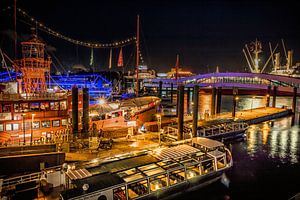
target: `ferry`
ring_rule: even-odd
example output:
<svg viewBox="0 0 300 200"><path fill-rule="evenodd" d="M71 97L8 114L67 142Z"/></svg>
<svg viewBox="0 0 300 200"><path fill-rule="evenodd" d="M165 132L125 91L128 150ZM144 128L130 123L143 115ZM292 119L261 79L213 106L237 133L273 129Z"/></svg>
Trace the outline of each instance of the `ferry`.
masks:
<svg viewBox="0 0 300 200"><path fill-rule="evenodd" d="M97 159L75 165L69 165L65 173L66 177L65 183L67 189L60 194L60 199L65 200L90 199L93 200L119 200L152 199L161 199L172 198L176 196L205 186L221 179L224 172L230 168L233 164L231 152L220 142L206 138L198 137L188 141L193 144L183 143L169 147L161 147L153 150L136 153L129 155L121 155L108 160L101 161Z"/></svg>

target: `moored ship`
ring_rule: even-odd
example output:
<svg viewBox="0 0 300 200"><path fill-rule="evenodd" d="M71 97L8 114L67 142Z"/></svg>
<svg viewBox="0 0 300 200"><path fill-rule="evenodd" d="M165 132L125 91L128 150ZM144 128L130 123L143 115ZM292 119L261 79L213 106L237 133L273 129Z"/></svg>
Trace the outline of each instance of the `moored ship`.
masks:
<svg viewBox="0 0 300 200"><path fill-rule="evenodd" d="M119 156L109 160L100 161L96 159L86 163L82 163L78 165L69 166L66 172L66 182L67 190L61 193L61 199L96 199L117 200L140 199L161 199L173 197L187 191L191 191L197 189L220 179L223 173L232 166L232 157L230 151L220 142L205 138L198 137L192 139L192 145L182 144L175 146L158 148L148 152L135 153L134 156L127 155Z"/></svg>

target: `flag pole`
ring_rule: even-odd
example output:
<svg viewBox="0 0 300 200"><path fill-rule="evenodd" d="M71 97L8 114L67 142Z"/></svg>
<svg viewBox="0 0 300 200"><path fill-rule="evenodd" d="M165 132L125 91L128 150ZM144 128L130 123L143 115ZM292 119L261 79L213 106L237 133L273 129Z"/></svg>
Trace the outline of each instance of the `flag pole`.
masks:
<svg viewBox="0 0 300 200"><path fill-rule="evenodd" d="M136 97L138 97L139 93L139 79L138 81L139 75L138 67L139 65L139 34L140 18L138 14L137 16L137 26L136 41Z"/></svg>

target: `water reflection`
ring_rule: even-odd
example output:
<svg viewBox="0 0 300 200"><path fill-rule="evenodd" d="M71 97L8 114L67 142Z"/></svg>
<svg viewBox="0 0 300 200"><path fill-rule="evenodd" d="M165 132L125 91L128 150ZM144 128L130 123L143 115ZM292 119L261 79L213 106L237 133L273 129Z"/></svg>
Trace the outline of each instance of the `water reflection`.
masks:
<svg viewBox="0 0 300 200"><path fill-rule="evenodd" d="M249 156L254 157L260 153L267 153L270 158L274 159L278 158L281 163L291 162L290 163L299 163L299 156L297 150L300 146L299 145L300 141L298 140L300 132L299 126L291 126L291 117L287 117L289 118L284 118L273 121L273 123L269 122L265 122L257 125L251 125L247 132L247 152Z"/></svg>

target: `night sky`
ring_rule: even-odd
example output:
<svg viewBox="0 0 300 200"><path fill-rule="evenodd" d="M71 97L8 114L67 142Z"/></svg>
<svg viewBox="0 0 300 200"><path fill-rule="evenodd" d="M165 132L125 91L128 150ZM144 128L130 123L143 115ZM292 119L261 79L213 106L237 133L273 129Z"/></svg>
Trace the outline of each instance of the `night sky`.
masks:
<svg viewBox="0 0 300 200"><path fill-rule="evenodd" d="M216 66L220 66L220 71L244 71L246 67L246 61L242 52L244 45L258 38L263 44L265 60L269 55L268 42L272 42L273 46L283 38L288 49L294 49L294 60L300 62L300 4L290 1L262 1L250 0L241 2L235 1L186 1L112 1L95 1L47 0L40 1L26 0L19 0L17 5L46 25L61 33L78 40L104 42L116 41L134 36L136 29L136 15L141 14L141 50L148 67L162 71L169 71L176 61L176 54L180 54L180 63L195 72L202 73L215 71ZM49 45L55 55L65 67L80 63L88 66L90 49L83 47L79 47L62 40L38 31L40 37ZM7 30L11 28L11 14L1 12L0 20L4 22L1 26L0 45L6 52L11 52L11 41ZM94 56L97 70L106 70L108 65L108 58L109 50L94 50ZM134 64L133 58L129 59L134 50L134 44L124 48L124 59L128 66ZM18 19L18 32L20 39L25 38L30 32L30 28ZM12 0L1 0L0 9L12 3ZM114 66L117 61L117 50L114 50ZM283 56L283 51L280 45L281 52ZM126 70L131 68L127 66Z"/></svg>

